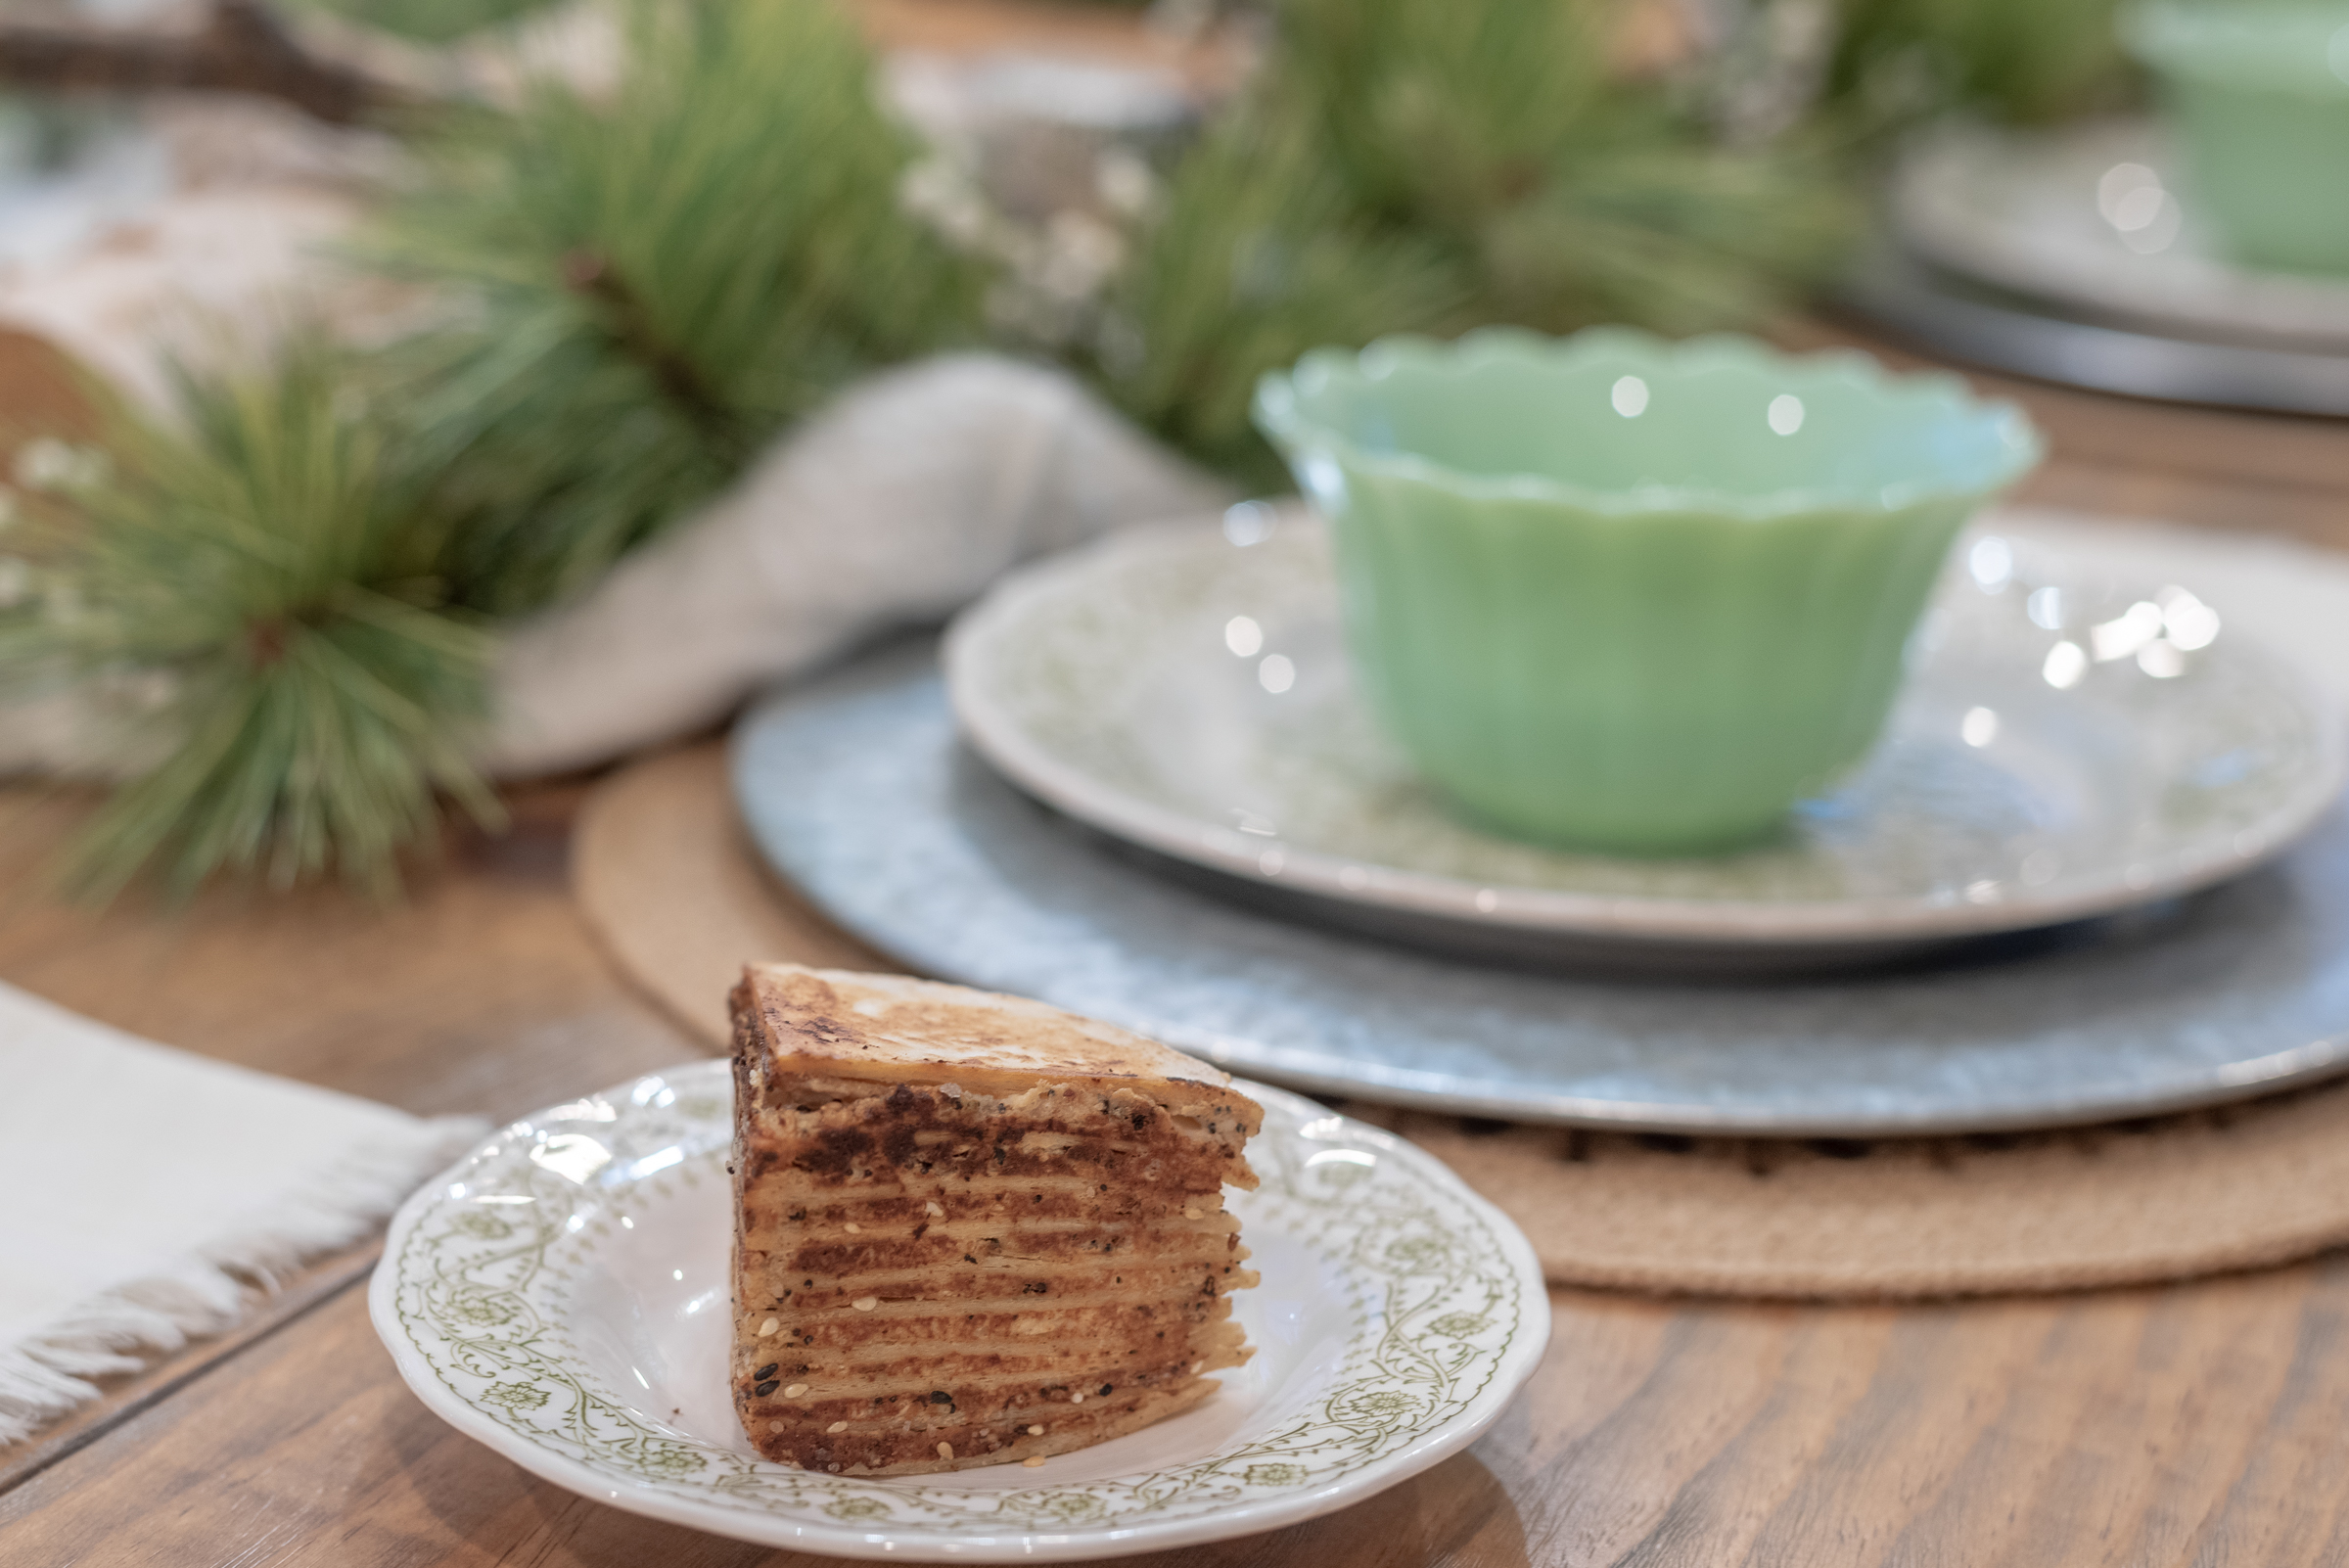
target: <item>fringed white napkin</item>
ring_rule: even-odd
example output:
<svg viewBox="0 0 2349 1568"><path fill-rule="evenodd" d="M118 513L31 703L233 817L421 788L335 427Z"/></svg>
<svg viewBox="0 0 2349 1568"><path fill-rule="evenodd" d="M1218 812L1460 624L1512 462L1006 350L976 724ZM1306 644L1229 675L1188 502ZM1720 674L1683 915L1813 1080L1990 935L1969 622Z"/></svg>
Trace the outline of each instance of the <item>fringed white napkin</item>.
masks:
<svg viewBox="0 0 2349 1568"><path fill-rule="evenodd" d="M0 984L0 1447L15 1443L99 1394L91 1378L124 1371L235 1323L250 1299L246 1289L368 1233L411 1190L480 1136L486 1125L473 1119L421 1120L392 1108L155 1045Z"/></svg>

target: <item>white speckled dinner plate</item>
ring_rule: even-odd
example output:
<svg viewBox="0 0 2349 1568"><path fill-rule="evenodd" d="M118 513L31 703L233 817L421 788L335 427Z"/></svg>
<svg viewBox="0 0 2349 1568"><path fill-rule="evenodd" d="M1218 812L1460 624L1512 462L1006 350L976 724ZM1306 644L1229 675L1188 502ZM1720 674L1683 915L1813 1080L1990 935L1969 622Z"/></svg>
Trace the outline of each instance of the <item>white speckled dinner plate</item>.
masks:
<svg viewBox="0 0 2349 1568"><path fill-rule="evenodd" d="M1468 1446L1498 1414L1541 1359L1550 1327L1546 1292L1530 1245L1505 1218L1415 1147L1281 1090L1242 1084L1266 1106L1265 1130L1247 1151L1263 1186L1229 1198L1264 1283L1232 1299L1257 1355L1201 1407L1137 1433L1044 1462L896 1479L821 1475L759 1459L739 1430L728 1394L731 1067L714 1060L638 1081L513 1123L409 1200L394 1219L370 1293L371 1317L407 1382L431 1409L487 1448L559 1486L631 1511L756 1543L851 1557L989 1562L1057 1561L1158 1550L1278 1528L1361 1500Z"/></svg>
<svg viewBox="0 0 2349 1568"><path fill-rule="evenodd" d="M1911 647L1911 672L1880 744L1832 793L1797 807L1780 836L1746 852L1706 857L1637 858L1556 851L1501 838L1462 821L1418 776L1359 702L1343 648L1325 532L1312 518L1244 507L1230 524L1138 530L1013 575L954 624L945 666L955 715L973 748L1027 792L1100 831L1350 923L1430 945L1507 955L1651 946L1760 966L1849 959L2102 915L2203 887L2259 865L2307 830L2340 790L2345 763L2340 725L2326 702L2176 581L2113 582L1990 533L1960 549Z"/></svg>

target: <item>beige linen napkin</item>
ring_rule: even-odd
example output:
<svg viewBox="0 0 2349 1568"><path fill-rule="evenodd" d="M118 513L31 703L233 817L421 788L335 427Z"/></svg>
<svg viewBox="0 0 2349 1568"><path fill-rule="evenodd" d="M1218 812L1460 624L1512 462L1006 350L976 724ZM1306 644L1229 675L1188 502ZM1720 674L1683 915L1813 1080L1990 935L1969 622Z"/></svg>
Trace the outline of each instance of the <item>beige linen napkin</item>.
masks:
<svg viewBox="0 0 2349 1568"><path fill-rule="evenodd" d="M486 1127L474 1119L421 1120L386 1106L158 1046L0 984L0 1447L19 1441L99 1393L90 1378L139 1368L147 1359L233 1325L249 1300L247 1287L366 1234L419 1182L458 1156Z"/></svg>

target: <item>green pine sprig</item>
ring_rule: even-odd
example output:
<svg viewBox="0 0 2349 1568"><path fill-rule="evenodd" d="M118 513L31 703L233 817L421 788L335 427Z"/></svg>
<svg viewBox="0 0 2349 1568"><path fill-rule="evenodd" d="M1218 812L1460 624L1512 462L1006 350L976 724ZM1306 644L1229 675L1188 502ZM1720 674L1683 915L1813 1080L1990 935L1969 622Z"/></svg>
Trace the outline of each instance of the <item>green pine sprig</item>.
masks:
<svg viewBox="0 0 2349 1568"><path fill-rule="evenodd" d="M632 10L625 78L608 95L542 81L514 115L474 118L435 148L430 179L392 213L375 254L380 263L461 301L460 318L396 355L399 388L421 454L441 475L434 501L453 521L447 570L461 602L495 614L527 610L579 590L625 551L726 484L770 438L861 371L977 334L982 275L902 209L897 191L915 149L874 102L872 60L848 22L823 0L641 0Z"/></svg>
<svg viewBox="0 0 2349 1568"><path fill-rule="evenodd" d="M1213 130L1178 169L1150 237L1111 295L1096 368L1125 411L1180 448L1256 487L1286 487L1277 461L1251 427L1249 409L1257 376L1326 343L1354 343L1441 320L1465 303L1465 284L1434 246L1410 233L1386 233L1353 207L1344 186L1298 128L1242 116Z"/></svg>
<svg viewBox="0 0 2349 1568"><path fill-rule="evenodd" d="M111 739L131 773L68 850L63 872L72 891L105 900L150 869L177 897L220 871L256 876L282 888L331 871L377 899L397 892L401 852L431 845L443 794L485 823L498 820L498 804L467 761L465 743L485 713L489 637L443 607L443 586L432 571L438 531L418 505L420 488L390 462L379 424L349 405L348 385L325 350L301 346L267 379L182 382L184 426L115 414L103 455L60 483L28 547L33 592L0 617L0 667L20 688L41 680L71 680L116 729Z"/></svg>
<svg viewBox="0 0 2349 1568"><path fill-rule="evenodd" d="M2014 123L2046 123L2125 107L2139 92L2138 75L2118 47L2116 21L2124 0L1842 0L1826 84L1829 112L1890 131L1957 108Z"/></svg>
<svg viewBox="0 0 2349 1568"><path fill-rule="evenodd" d="M1600 322L1628 322L1674 334L1751 326L1787 306L1838 260L1859 220L1844 166L1821 145L1793 136L1758 145L1727 146L1671 85L1616 80L1602 42L1615 9L1601 0L1284 0L1272 61L1245 104L1174 169L1166 202L1114 300L1099 356L1102 382L1122 407L1180 446L1259 484L1274 471L1268 450L1246 429L1245 412L1256 378L1317 344L1358 345L1386 332L1450 334L1496 322L1562 332Z"/></svg>

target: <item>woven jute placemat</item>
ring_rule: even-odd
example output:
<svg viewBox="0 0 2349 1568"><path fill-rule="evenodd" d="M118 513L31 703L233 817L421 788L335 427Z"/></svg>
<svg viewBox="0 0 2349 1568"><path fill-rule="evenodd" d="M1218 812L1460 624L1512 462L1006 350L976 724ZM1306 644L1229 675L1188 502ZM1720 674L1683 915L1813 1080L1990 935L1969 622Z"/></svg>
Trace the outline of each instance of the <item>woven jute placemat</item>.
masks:
<svg viewBox="0 0 2349 1568"><path fill-rule="evenodd" d="M1466 1121L1350 1101L1342 1109L1394 1130L1437 1154L1526 1230L1553 1282L1658 1292L1801 1298L1880 1299L2083 1288L2172 1279L2283 1262L2349 1241L2349 1084L2323 1086L2202 1112L2044 1133L1853 1141L1674 1137ZM834 967L894 969L892 961L838 930L764 868L735 814L721 748L714 744L644 760L603 782L586 804L575 842L574 886L586 915L625 973L717 1051L729 1038L723 997L745 961L790 959Z"/></svg>

